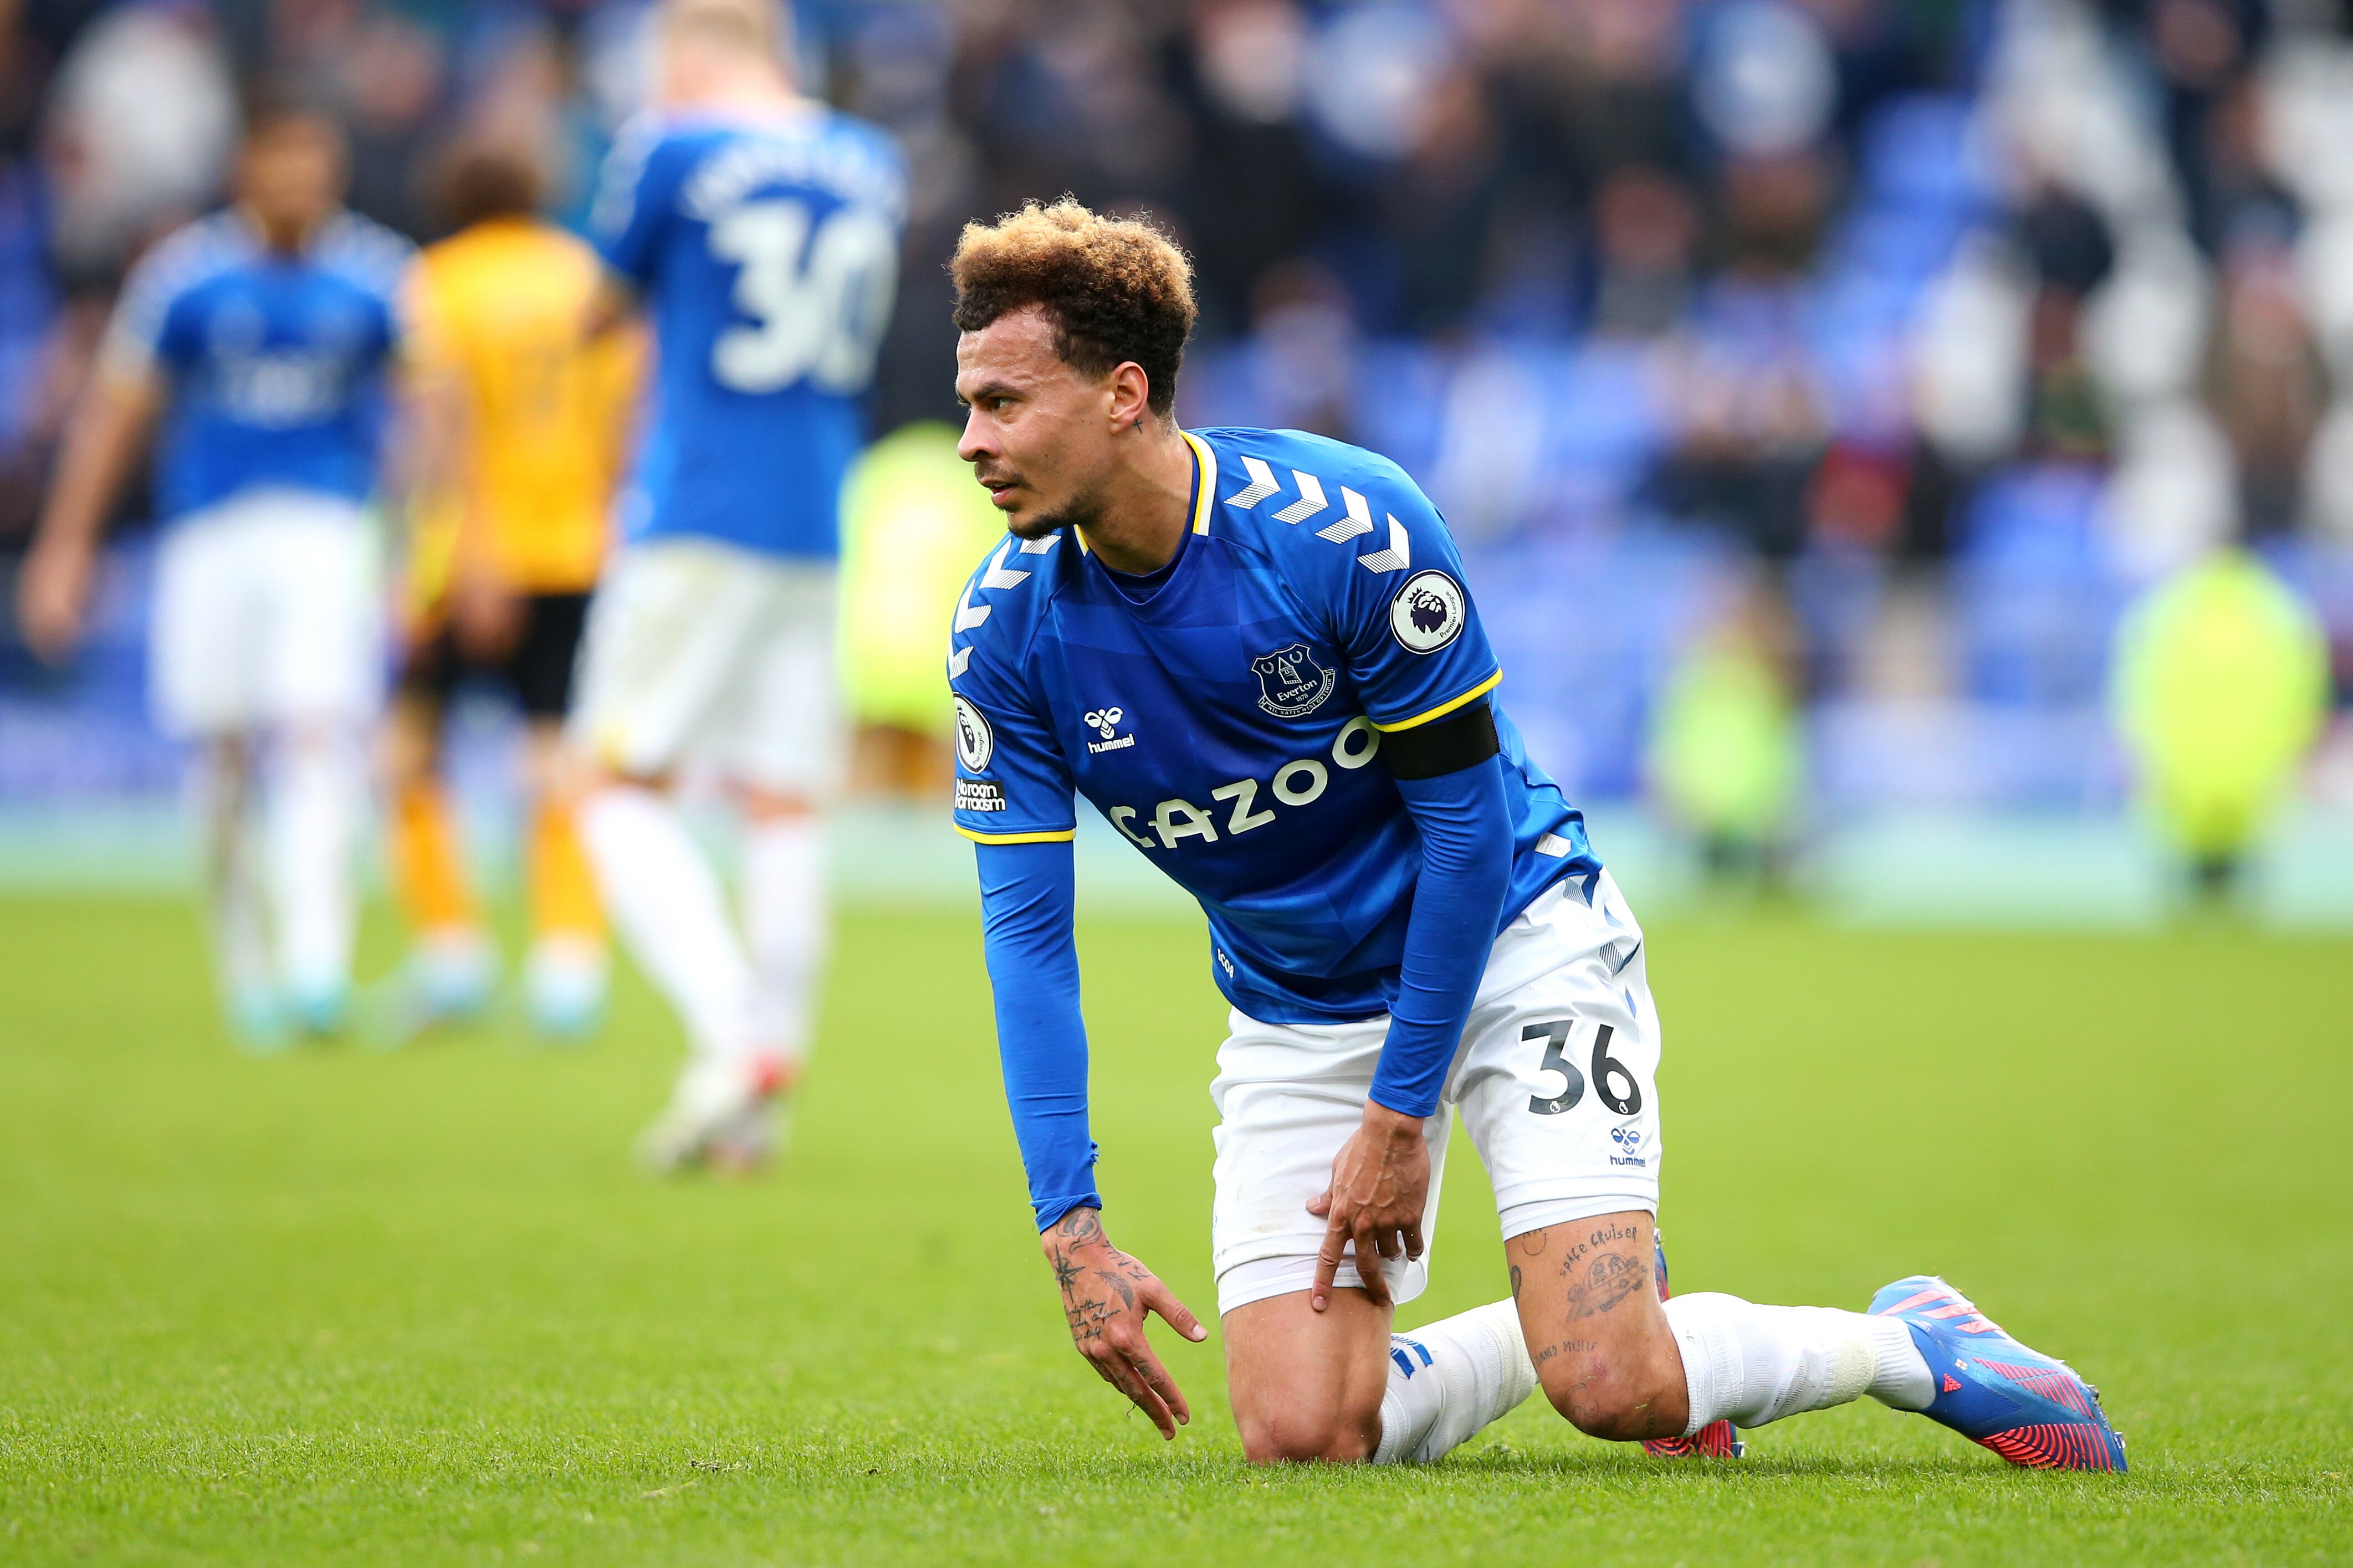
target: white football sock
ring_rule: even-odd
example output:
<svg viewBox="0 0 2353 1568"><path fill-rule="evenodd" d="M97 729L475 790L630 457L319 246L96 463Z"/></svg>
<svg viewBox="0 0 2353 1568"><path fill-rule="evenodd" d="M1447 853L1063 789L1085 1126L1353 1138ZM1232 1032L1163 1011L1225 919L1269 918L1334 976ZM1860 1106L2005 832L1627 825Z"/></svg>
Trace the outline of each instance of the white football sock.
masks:
<svg viewBox="0 0 2353 1568"><path fill-rule="evenodd" d="M1690 1404L1689 1436L1720 1417L1748 1429L1799 1413L1842 1405L1867 1392L1899 1409L1923 1409L1933 1396L1930 1373L1901 1321L1832 1309L1757 1305L1724 1293L1702 1292L1676 1295L1663 1305L1683 1357Z"/></svg>
<svg viewBox="0 0 2353 1568"><path fill-rule="evenodd" d="M297 997L331 1000L349 984L357 915L353 858L368 786L362 742L355 732L311 731L286 736L276 750L266 821L280 973Z"/></svg>
<svg viewBox="0 0 2353 1568"><path fill-rule="evenodd" d="M1437 1459L1521 1404L1537 1387L1537 1377L1525 1344L1515 1304L1506 1299L1393 1337L1388 1384L1381 1405L1381 1436L1373 1458L1375 1463L1423 1463Z"/></svg>
<svg viewBox="0 0 2353 1568"><path fill-rule="evenodd" d="M684 1024L691 1048L699 1057L734 1058L747 1047L753 975L741 942L731 924L722 884L671 801L662 793L633 785L610 785L593 792L578 811L578 825L607 909L633 955L676 1009Z"/></svg>
<svg viewBox="0 0 2353 1568"><path fill-rule="evenodd" d="M253 793L245 766L208 755L198 766L194 795L206 852L205 879L206 907L217 974L225 995L239 1003L268 991L273 980L269 949L267 909L261 866L264 859Z"/></svg>
<svg viewBox="0 0 2353 1568"><path fill-rule="evenodd" d="M754 977L753 1027L755 1042L796 1062L806 1056L828 942L828 894L826 879L824 819L812 814L754 821L745 828L742 906Z"/></svg>

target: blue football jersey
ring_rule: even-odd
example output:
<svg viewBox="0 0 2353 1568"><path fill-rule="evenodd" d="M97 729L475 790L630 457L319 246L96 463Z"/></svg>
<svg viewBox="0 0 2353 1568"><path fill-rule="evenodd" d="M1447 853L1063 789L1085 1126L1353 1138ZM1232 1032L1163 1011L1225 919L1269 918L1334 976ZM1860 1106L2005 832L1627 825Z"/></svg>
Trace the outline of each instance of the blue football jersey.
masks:
<svg viewBox="0 0 2353 1568"><path fill-rule="evenodd" d="M862 398L892 308L905 205L903 161L880 130L819 107L761 119L712 114L644 118L624 132L608 162L592 226L606 261L641 294L653 321L658 359L649 418L621 515L629 538L698 534L772 554L830 559L838 553L838 506L843 480L863 441Z"/></svg>
<svg viewBox="0 0 2353 1568"><path fill-rule="evenodd" d="M1216 428L1187 435L1197 462L1192 530L1166 574L1140 580L1107 571L1078 535L1000 542L971 580L955 614L947 660L956 721L955 823L982 844L1053 841L1074 836L1074 795L1083 795L1132 845L1198 899L1209 921L1214 979L1235 1007L1269 1023L1335 1022L1374 1016L1391 1006L1419 864L1419 833L1380 754L1384 735L1438 720L1494 691L1502 678L1442 519L1402 469L1373 453L1301 432ZM1500 707L1493 711L1516 848L1504 921L1562 877L1599 871L1579 815L1529 758Z"/></svg>
<svg viewBox="0 0 2353 1568"><path fill-rule="evenodd" d="M199 220L163 241L132 270L103 349L111 369L163 376L171 400L157 447L156 497L165 517L185 514L254 487L288 487L360 500L375 489L385 411L385 372L397 346L397 293L414 251L405 239L355 215L342 214L323 224L299 257L272 253L245 216L232 208Z"/></svg>

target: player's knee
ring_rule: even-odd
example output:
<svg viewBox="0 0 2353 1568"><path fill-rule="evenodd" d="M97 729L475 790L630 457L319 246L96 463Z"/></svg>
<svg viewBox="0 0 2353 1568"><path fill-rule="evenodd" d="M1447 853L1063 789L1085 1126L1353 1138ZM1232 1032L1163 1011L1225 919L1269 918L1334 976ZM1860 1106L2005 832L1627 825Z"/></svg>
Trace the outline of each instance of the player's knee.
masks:
<svg viewBox="0 0 2353 1568"><path fill-rule="evenodd" d="M1562 1417L1588 1436L1609 1441L1630 1441L1669 1435L1662 1427L1671 1423L1678 1432L1681 1425L1662 1410L1664 1389L1651 1386L1614 1358L1594 1357L1578 1365L1542 1368L1539 1378L1547 1400Z"/></svg>
<svg viewBox="0 0 2353 1568"><path fill-rule="evenodd" d="M382 749L385 769L394 788L404 788L421 784L434 775L440 762L438 732L402 723L390 728Z"/></svg>
<svg viewBox="0 0 2353 1568"><path fill-rule="evenodd" d="M1239 1420L1245 1457L1251 1464L1302 1463L1355 1463L1369 1460L1378 1443L1377 1413L1368 1420L1338 1409L1304 1412L1291 1410L1244 1415Z"/></svg>
<svg viewBox="0 0 2353 1568"><path fill-rule="evenodd" d="M224 731L209 737L205 747L207 763L217 779L231 785L243 784L251 772L255 747L251 738L243 731Z"/></svg>

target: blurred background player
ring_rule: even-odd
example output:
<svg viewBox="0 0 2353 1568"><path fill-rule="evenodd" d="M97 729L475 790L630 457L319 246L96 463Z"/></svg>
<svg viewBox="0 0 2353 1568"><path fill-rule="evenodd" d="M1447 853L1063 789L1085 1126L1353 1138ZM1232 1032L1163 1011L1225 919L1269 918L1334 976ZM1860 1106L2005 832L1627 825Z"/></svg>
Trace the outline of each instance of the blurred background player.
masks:
<svg viewBox="0 0 2353 1568"><path fill-rule="evenodd" d="M633 953L682 1016L691 1052L670 1106L640 1144L650 1166L754 1163L766 1153L770 1100L793 1087L806 1047L827 931L819 805L833 784L842 750L833 660L839 493L864 437L859 407L891 310L905 201L902 160L884 134L798 94L784 61L785 16L765 0L672 0L655 15L659 77L653 112L626 132L612 155L592 225L614 281L599 320L615 320L634 295L651 317L657 357L652 408L624 514L628 536L591 607L575 730L597 768L580 821L607 906ZM691 837L670 791L687 763L713 773L743 809L743 931L739 936L713 868Z"/></svg>
<svg viewBox="0 0 2353 1568"><path fill-rule="evenodd" d="M845 695L854 723L856 745L850 761L850 789L920 800L927 810L953 788L952 712L939 694L940 656L935 638L917 639L908 635L909 626L936 626L962 596L966 565L1003 531L995 509L955 452L958 432L943 423L923 421L902 426L868 447L845 483L841 510L840 604L844 622L838 645Z"/></svg>
<svg viewBox="0 0 2353 1568"><path fill-rule="evenodd" d="M2219 900L2233 891L2249 853L2284 812L2298 768L2327 720L2329 656L2326 634L2310 609L2253 553L2228 549L2186 568L2147 594L2119 628L2112 696L2117 727L2137 765L2143 805L2170 844L2185 858L2200 896Z"/></svg>
<svg viewBox="0 0 2353 1568"><path fill-rule="evenodd" d="M561 736L586 611L602 561L637 369L634 333L610 332L585 342L578 328L600 281L601 263L586 243L537 216L542 180L527 153L482 142L454 148L439 171L441 218L456 233L423 252L405 299L419 416L418 469L406 584L406 655L389 725L392 868L415 945L395 989L392 1026L398 1034L480 1011L497 984L498 952L466 874L449 796L439 773L445 711L461 679L485 676L510 692L524 714L529 821L527 858L531 940L523 993L535 1026L559 1037L585 1032L600 1014L608 967L601 916L560 773Z"/></svg>
<svg viewBox="0 0 2353 1568"><path fill-rule="evenodd" d="M367 792L364 734L380 697L383 644L375 535L363 507L377 484L387 375L396 347L395 297L413 250L404 239L342 208L346 148L334 121L301 108L267 106L250 121L237 162L232 206L174 233L142 260L126 284L89 392L72 422L19 591L26 643L49 661L64 659L83 636L99 535L159 415L165 418L156 458L159 510L171 521L160 549L150 650L152 699L164 727L201 743L209 911L223 989L234 1025L257 1046L339 1027L346 1007L356 909L351 858Z"/></svg>

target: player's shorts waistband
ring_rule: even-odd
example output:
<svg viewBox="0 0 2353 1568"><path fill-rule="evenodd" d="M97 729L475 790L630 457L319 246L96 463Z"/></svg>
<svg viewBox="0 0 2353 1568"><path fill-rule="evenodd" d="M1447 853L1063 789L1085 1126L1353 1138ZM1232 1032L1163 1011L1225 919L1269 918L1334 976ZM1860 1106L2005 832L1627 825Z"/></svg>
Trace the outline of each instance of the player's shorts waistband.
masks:
<svg viewBox="0 0 2353 1568"><path fill-rule="evenodd" d="M1508 922L1493 942L1474 1000L1474 1008L1599 949L1614 946L1630 952L1642 942L1642 934L1607 870L1597 871L1589 900L1575 878L1566 876L1540 891ZM1278 1024L1260 1019L1240 1008L1232 1008L1229 1022L1229 1037L1279 1033L1293 1046L1317 1042L1335 1051L1377 1050L1390 1023L1388 1013L1346 1022Z"/></svg>

